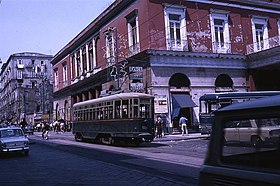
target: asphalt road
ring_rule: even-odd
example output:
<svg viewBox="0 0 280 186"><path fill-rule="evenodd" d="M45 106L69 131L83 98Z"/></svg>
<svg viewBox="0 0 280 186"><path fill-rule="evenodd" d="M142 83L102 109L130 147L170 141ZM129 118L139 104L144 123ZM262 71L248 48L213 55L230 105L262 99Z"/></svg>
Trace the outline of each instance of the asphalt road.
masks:
<svg viewBox="0 0 280 186"><path fill-rule="evenodd" d="M203 161L205 149L205 144L207 147L207 141L197 139L178 141L168 141L145 144L139 147L119 147L74 141L73 136L67 132L63 134L52 134L49 140L42 140L39 134L30 137L31 145L30 153L29 157L24 157L16 154L1 156L0 161L1 168L0 185L198 185L199 168ZM195 156L195 152L200 155Z"/></svg>

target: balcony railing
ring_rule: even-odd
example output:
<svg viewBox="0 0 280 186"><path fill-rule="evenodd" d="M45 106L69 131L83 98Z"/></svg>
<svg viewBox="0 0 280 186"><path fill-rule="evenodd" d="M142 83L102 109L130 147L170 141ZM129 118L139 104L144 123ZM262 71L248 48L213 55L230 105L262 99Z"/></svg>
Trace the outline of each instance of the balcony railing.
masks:
<svg viewBox="0 0 280 186"><path fill-rule="evenodd" d="M179 40L167 39L167 50L171 50L182 51L188 51L188 47L187 40Z"/></svg>
<svg viewBox="0 0 280 186"><path fill-rule="evenodd" d="M212 44L213 46L213 53L231 53L231 43L214 42L213 42Z"/></svg>
<svg viewBox="0 0 280 186"><path fill-rule="evenodd" d="M134 55L140 52L140 44L138 43L135 44L129 47L129 51L128 54L129 57Z"/></svg>
<svg viewBox="0 0 280 186"><path fill-rule="evenodd" d="M246 54L249 54L257 52L268 49L273 48L279 46L280 46L280 35L266 39L264 39L264 40L260 42L256 42L252 44L247 45L246 48Z"/></svg>

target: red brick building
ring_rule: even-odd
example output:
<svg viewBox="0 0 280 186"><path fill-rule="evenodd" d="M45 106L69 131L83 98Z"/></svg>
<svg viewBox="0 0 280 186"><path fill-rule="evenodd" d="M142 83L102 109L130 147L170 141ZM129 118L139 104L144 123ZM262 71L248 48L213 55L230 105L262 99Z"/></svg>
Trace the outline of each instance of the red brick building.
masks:
<svg viewBox="0 0 280 186"><path fill-rule="evenodd" d="M155 113L164 115L166 119L166 127L170 128L177 127L176 118L183 114L190 120L190 126L195 128L198 124L198 111L197 106L199 97L206 93L229 91L274 90L280 90L280 83L274 79L279 79L279 59L278 51L280 27L280 0L264 0L255 1L249 0L216 0L212 1L204 0L116 0L72 40L56 54L52 61L54 77L54 100L55 118L71 121L71 107L74 103L96 98L103 94L110 93L114 91L135 91L147 93L155 96ZM184 101L178 100L180 96L185 96Z"/></svg>

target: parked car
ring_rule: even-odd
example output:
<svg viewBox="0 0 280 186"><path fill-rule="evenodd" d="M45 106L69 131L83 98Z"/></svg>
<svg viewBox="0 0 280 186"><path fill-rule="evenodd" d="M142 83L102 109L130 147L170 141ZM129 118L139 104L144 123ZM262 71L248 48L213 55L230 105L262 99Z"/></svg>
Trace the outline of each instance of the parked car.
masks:
<svg viewBox="0 0 280 186"><path fill-rule="evenodd" d="M26 156L30 155L29 154L29 141L27 137L25 135L23 131L20 127L9 127L7 128L0 128L0 153L19 152L20 152Z"/></svg>
<svg viewBox="0 0 280 186"><path fill-rule="evenodd" d="M266 143L277 143L279 139L280 135L280 120L269 118L271 119L252 119L248 120L230 121L226 123L224 130L225 134L224 133L225 141L226 142L232 142L251 143L253 146L262 145Z"/></svg>
<svg viewBox="0 0 280 186"><path fill-rule="evenodd" d="M222 185L279 185L280 181L280 163L279 159L280 155L280 97L279 95L230 105L219 110L215 114L214 123L207 154L205 161L201 168L200 173L199 182L201 186ZM249 145L246 143L239 143L240 141L245 142L250 142L254 145ZM269 142L262 145L256 145L260 142ZM230 143L232 142L239 142L237 143Z"/></svg>
<svg viewBox="0 0 280 186"><path fill-rule="evenodd" d="M24 132L25 133L31 135L33 135L34 131L34 127L31 125L27 125L26 127L25 125Z"/></svg>

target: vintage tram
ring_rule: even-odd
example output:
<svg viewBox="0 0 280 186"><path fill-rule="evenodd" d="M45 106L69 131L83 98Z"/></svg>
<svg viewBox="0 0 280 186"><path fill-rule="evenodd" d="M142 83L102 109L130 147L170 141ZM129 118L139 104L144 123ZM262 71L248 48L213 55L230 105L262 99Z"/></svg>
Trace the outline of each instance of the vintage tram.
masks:
<svg viewBox="0 0 280 186"><path fill-rule="evenodd" d="M143 142L151 142L154 138L154 97L150 95L141 93L121 93L112 95L104 97L80 102L73 105L73 127L72 131L77 141L82 141L88 139L107 144L126 143L132 143L138 145Z"/></svg>

